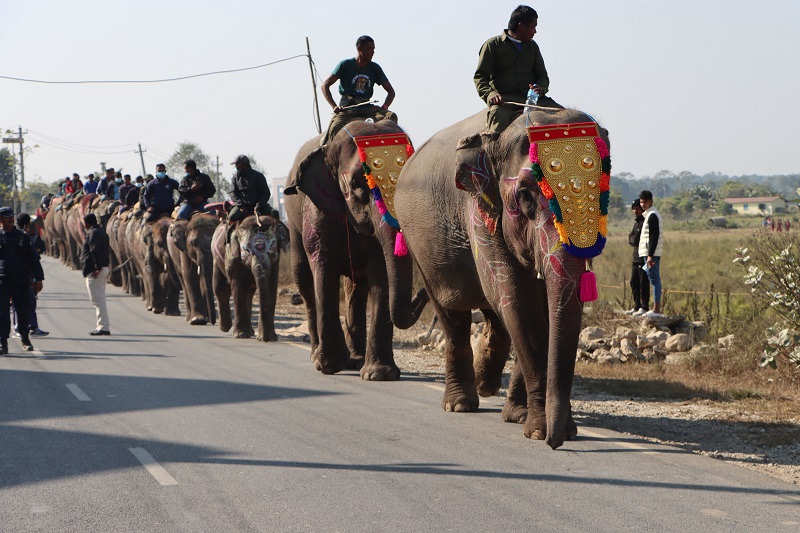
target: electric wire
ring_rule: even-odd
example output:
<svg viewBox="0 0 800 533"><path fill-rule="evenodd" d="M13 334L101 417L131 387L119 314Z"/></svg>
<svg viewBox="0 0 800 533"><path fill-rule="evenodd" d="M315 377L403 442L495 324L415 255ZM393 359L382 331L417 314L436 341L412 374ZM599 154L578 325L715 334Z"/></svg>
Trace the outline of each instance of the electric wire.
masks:
<svg viewBox="0 0 800 533"><path fill-rule="evenodd" d="M130 146L135 146L135 144L129 143L119 145L103 146L85 145L80 143L76 143L71 141L67 141L50 136L36 130L28 128L29 132L35 135L51 141L60 143L66 145L72 145L79 148L92 149L109 149L126 148Z"/></svg>
<svg viewBox="0 0 800 533"><path fill-rule="evenodd" d="M29 83L50 84L125 84L129 83L134 84L159 83L178 81L207 76L226 74L246 71L258 69L299 58L309 56L306 54L301 54L254 66L241 68L216 71L170 78L146 80L74 80L66 81L44 80L32 79L0 75L0 79L4 79Z"/></svg>

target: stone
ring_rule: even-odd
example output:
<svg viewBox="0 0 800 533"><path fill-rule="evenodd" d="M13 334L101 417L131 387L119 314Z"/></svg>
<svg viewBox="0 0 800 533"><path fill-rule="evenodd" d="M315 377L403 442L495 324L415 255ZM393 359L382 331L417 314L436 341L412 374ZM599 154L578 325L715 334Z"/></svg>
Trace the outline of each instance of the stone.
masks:
<svg viewBox="0 0 800 533"><path fill-rule="evenodd" d="M593 361L591 355L588 351L580 349L578 349L576 353L576 361L581 362L581 361L585 362L589 362Z"/></svg>
<svg viewBox="0 0 800 533"><path fill-rule="evenodd" d="M725 336L718 339L718 347L728 349L726 348L731 348L735 339L734 333L729 335Z"/></svg>
<svg viewBox="0 0 800 533"><path fill-rule="evenodd" d="M692 348L693 344L692 338L688 334L679 333L674 335L673 335L666 339L665 346L669 353L684 352L688 352Z"/></svg>
<svg viewBox="0 0 800 533"><path fill-rule="evenodd" d="M472 313L471 317L472 323L478 324L484 322L485 318L481 310L473 310Z"/></svg>
<svg viewBox="0 0 800 533"><path fill-rule="evenodd" d="M710 344L701 343L697 344L691 348L690 353L693 356L704 357L709 356L714 354L715 350Z"/></svg>
<svg viewBox="0 0 800 533"><path fill-rule="evenodd" d="M601 338L596 340L590 341L585 344L587 350L591 352L602 349L608 349L612 348L612 344L610 340L605 339Z"/></svg>
<svg viewBox="0 0 800 533"><path fill-rule="evenodd" d="M654 340L656 345L665 343L668 338L670 337L670 333L658 331L658 332L651 333L646 336Z"/></svg>
<svg viewBox="0 0 800 533"><path fill-rule="evenodd" d="M642 350L646 349L651 348L657 344L658 344L658 340L654 337L648 336L639 336L637 344L639 349Z"/></svg>
<svg viewBox="0 0 800 533"><path fill-rule="evenodd" d="M290 299L290 303L293 305L300 305L304 303L302 297L299 293L295 293L291 295Z"/></svg>
<svg viewBox="0 0 800 533"><path fill-rule="evenodd" d="M635 330L622 326L620 326L615 329L614 337L621 340L626 338L630 340L635 341L637 337L637 334Z"/></svg>
<svg viewBox="0 0 800 533"><path fill-rule="evenodd" d="M673 330L674 333L682 333L690 335L695 342L700 342L706 339L709 334L704 322L700 321L684 321L677 325Z"/></svg>
<svg viewBox="0 0 800 533"><path fill-rule="evenodd" d="M664 327L671 328L684 321L685 317L682 315L661 315L663 316L651 317L644 316L644 323L649 326L659 328Z"/></svg>
<svg viewBox="0 0 800 533"><path fill-rule="evenodd" d="M602 339L606 336L605 332L602 328L598 327L587 327L582 330L579 337L579 340L588 345L590 341L594 341Z"/></svg>
<svg viewBox="0 0 800 533"><path fill-rule="evenodd" d="M612 365L619 364L620 360L607 351L603 350L603 354L596 358L597 363L602 364L607 364Z"/></svg>
<svg viewBox="0 0 800 533"><path fill-rule="evenodd" d="M666 359L668 352L665 347L658 345L652 348L654 355L657 359L662 361Z"/></svg>
<svg viewBox="0 0 800 533"><path fill-rule="evenodd" d="M676 353L671 353L667 355L664 361L665 364L679 364L683 363L693 356L689 352L678 352Z"/></svg>
<svg viewBox="0 0 800 533"><path fill-rule="evenodd" d="M638 359L642 355L640 351L637 347L634 341L628 338L624 338L621 340L620 351L621 353L630 359L633 358Z"/></svg>
<svg viewBox="0 0 800 533"><path fill-rule="evenodd" d="M614 348L619 348L621 344L621 342L619 338L615 337L611 339L611 347Z"/></svg>

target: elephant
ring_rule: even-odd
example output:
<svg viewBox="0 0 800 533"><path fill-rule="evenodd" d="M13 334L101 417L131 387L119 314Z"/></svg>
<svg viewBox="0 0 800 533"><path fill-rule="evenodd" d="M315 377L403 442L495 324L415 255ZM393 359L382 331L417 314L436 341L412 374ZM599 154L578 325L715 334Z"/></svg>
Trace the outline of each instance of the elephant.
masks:
<svg viewBox="0 0 800 533"><path fill-rule="evenodd" d="M174 220L170 217L165 216L155 221L147 223L140 223L137 219L131 222L135 227L132 233L130 242L133 247L134 255L144 283L144 293L147 309L157 314L163 313L169 316L180 316L179 302L180 286L179 279L167 247L167 237L170 226Z"/></svg>
<svg viewBox="0 0 800 533"><path fill-rule="evenodd" d="M169 229L167 241L169 252L174 264L184 292L186 307L186 319L192 325L216 324L216 313L213 289L213 257L211 249L212 238L220 220L216 217L208 214L195 214L190 220L176 219Z"/></svg>
<svg viewBox="0 0 800 533"><path fill-rule="evenodd" d="M220 329L225 333L233 327L234 338L251 338L255 333L251 324L253 297L258 294L259 314L257 340L266 342L277 340L274 323L280 256L289 246L289 233L285 225L277 219L270 216L260 216L250 215L234 227L220 223L214 232L211 245L213 258L213 291L219 306ZM235 324L232 324L230 300L233 294Z"/></svg>
<svg viewBox="0 0 800 533"><path fill-rule="evenodd" d="M572 416L570 401L582 312L578 289L588 261L569 252L559 232L566 222L554 222L555 208L546 196L549 185L537 183L533 155L536 147L529 142L525 115L518 118L497 138L479 134L486 124L485 110L435 134L411 157L401 172L394 199L399 223L431 298L446 337L446 389L441 403L445 410L459 412L477 411L479 403L478 396L491 396L499 390L502 371L512 345L517 357L503 413L505 421L524 422L524 436L545 441L553 450L577 435L577 428ZM597 147L597 151L570 165L557 159L540 164L578 177L572 187L588 186L579 165L597 170L602 164L607 191L610 157L604 159L600 145L608 147L608 133L581 111L538 108L530 111L528 119L535 126L565 124L580 125L597 132L596 140L580 140L575 151ZM470 340L470 309L482 309L487 323L474 357ZM558 135L579 135L568 126L556 130ZM596 178L587 182L596 188Z"/></svg>
<svg viewBox="0 0 800 533"><path fill-rule="evenodd" d="M311 359L316 369L326 374L336 373L346 368L360 368L361 379L380 381L398 380L401 372L395 363L392 349L393 325L405 330L416 322L428 301L427 292L423 289L413 296L413 263L409 255L395 256L396 231L385 222L365 181L365 173L355 139L376 135L405 137L403 130L393 121L386 120L375 123L362 121L351 122L323 147L319 149L319 138L310 139L299 151L287 182L284 199L292 242L292 273L306 305L311 345ZM346 337L339 318L340 279L345 276ZM400 158L404 164L406 155L404 151ZM367 331L368 314L371 322Z"/></svg>

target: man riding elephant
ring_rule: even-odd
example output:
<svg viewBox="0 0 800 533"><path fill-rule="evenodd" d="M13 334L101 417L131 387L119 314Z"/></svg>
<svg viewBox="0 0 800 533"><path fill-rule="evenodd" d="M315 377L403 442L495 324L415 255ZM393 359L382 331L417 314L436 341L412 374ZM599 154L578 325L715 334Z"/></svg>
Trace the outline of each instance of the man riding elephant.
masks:
<svg viewBox="0 0 800 533"><path fill-rule="evenodd" d="M231 182L233 186L230 195L234 205L228 216L228 221L232 223L240 221L252 214L257 210L260 215L269 215L272 210L269 201L271 194L264 175L251 167L249 157L241 153L232 164L236 167L237 173Z"/></svg>
<svg viewBox="0 0 800 533"><path fill-rule="evenodd" d="M506 30L500 35L487 40L481 48L478 65L474 75L474 82L479 95L489 108L485 133L495 139L521 112L524 107L513 104L524 104L529 88L536 92L539 106L561 108L559 104L546 95L549 89L549 79L542 55L537 44L532 39L536 32L538 17L537 11L527 6L519 5L512 13Z"/></svg>
<svg viewBox="0 0 800 533"><path fill-rule="evenodd" d="M164 215L170 215L175 206L174 191L179 190L179 185L177 181L167 176L165 164L158 164L156 167L157 171L156 178L147 185L143 199L147 214L144 219L145 222L152 222Z"/></svg>
<svg viewBox="0 0 800 533"><path fill-rule="evenodd" d="M321 139L319 144L323 145L335 137L336 133L346 124L357 119L371 118L375 121L387 119L397 122L397 115L388 110L395 97L395 91L380 66L372 60L375 49L374 40L365 34L356 40L357 58L345 59L339 63L328 78L323 82L321 90L324 98L333 109L334 115L327 130ZM388 95L381 107L370 104L373 94L373 88L375 84L383 86ZM336 104L329 89L338 79L340 83L339 92L341 96L340 103Z"/></svg>
<svg viewBox="0 0 800 533"><path fill-rule="evenodd" d="M208 201L216 192L216 188L208 175L199 171L194 160L189 159L184 162L184 169L186 173L182 180L179 188L183 201L175 219L182 220L188 220L193 211L198 211L205 212L205 206Z"/></svg>

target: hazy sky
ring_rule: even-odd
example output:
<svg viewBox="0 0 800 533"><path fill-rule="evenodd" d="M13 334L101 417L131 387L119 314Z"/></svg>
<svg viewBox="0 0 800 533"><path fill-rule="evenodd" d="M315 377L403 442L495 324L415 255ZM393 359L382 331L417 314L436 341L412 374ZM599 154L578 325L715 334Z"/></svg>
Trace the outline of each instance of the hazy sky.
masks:
<svg viewBox="0 0 800 533"><path fill-rule="evenodd" d="M640 177L664 169L699 173L718 171L729 175L799 173L800 159L796 145L800 138L800 1L676 0L661 2L634 0L550 0L530 3L539 13L538 41L552 81L550 95L562 104L585 110L611 131L613 172L631 172ZM376 57L398 93L392 108L417 146L439 130L483 108L472 81L480 44L504 28L517 1L405 0L401 2L194 0L94 1L0 0L2 18L0 76L55 80L157 79L252 66L305 53L306 36L320 76L325 79L339 60L355 56L355 38L364 33L376 40ZM0 129L29 129L25 143L40 146L26 157L26 179L55 180L77 171L82 175L99 168L100 160L136 175L142 171L135 143L144 144L147 172L170 155L179 141L190 140L223 162L226 176L231 173L230 161L240 152L253 154L272 179L286 175L301 144L316 133L312 116L313 99L308 62L304 57L253 71L158 84L46 85L0 79ZM327 127L331 108L320 98L322 122Z"/></svg>

